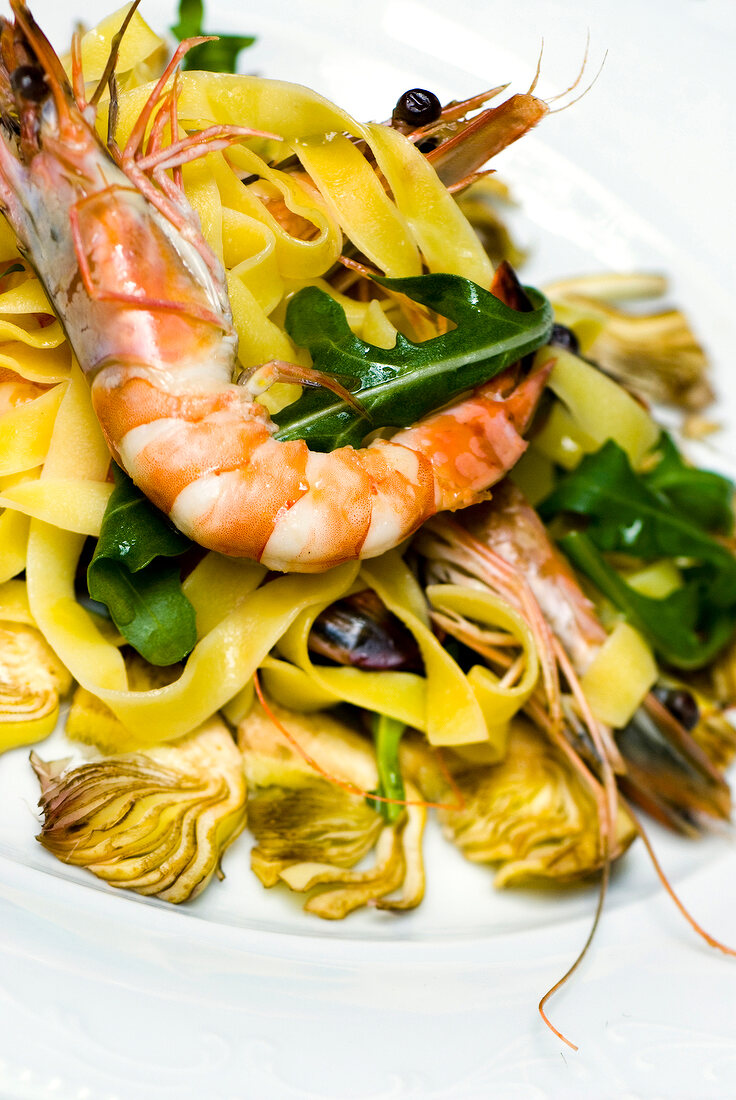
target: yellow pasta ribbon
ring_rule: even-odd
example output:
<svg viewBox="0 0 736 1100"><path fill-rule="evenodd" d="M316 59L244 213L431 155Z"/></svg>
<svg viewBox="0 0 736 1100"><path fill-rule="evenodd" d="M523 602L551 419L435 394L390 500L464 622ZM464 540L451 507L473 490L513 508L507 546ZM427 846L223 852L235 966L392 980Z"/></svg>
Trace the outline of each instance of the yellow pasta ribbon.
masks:
<svg viewBox="0 0 736 1100"><path fill-rule="evenodd" d="M99 536L103 517L113 486L108 482L86 481L66 479L44 478L40 480L28 481L6 489L0 495L0 505L20 512L66 530L92 536Z"/></svg>
<svg viewBox="0 0 736 1100"><path fill-rule="evenodd" d="M0 356L0 367L10 369L26 380L46 384L57 383L68 379L71 365L71 352L68 342L52 348L35 348L19 342L11 342L3 344Z"/></svg>
<svg viewBox="0 0 736 1100"><path fill-rule="evenodd" d="M280 194L287 209L314 226L317 234L307 241L289 232L269 211L268 207L246 186L241 182L223 158L218 161L216 176L224 206L239 212L260 223L272 236L274 254L283 279L307 279L319 276L331 268L339 257L342 247L342 237L339 226L316 191L307 188L298 178L271 167L247 147L236 146L229 151L227 161L246 174L255 174L265 180Z"/></svg>
<svg viewBox="0 0 736 1100"><path fill-rule="evenodd" d="M626 453L635 469L659 439L660 429L645 409L620 386L597 369L565 350L547 346L536 353L536 364L555 362L549 381L549 387L564 404L574 423L582 434L576 440L583 452L597 449L609 439L614 440ZM585 444L586 436L593 442Z"/></svg>
<svg viewBox="0 0 736 1100"><path fill-rule="evenodd" d="M430 269L460 274L488 287L493 269L473 230L424 157L400 132L376 124L362 125L317 93L296 84L250 77L186 72L180 78L179 118L189 129L217 123L247 125L277 134L295 151L321 193L325 211L335 219L349 238L387 275L398 276L421 273L420 250ZM315 206L308 203L305 211L294 205L296 183L264 165L252 147L235 147L226 156L242 170L250 158L249 169L282 190L288 208L320 224ZM148 84L120 96L119 131L121 140L127 138L153 86ZM391 199L367 159L346 134L367 142L391 188ZM301 265L297 271L289 268L287 257L279 255L280 269L289 277L307 274ZM328 264L312 266L311 275L327 270ZM268 223L267 209L262 205L259 217ZM317 252L314 242L308 250L302 241L303 252ZM280 227L276 239L285 235Z"/></svg>
<svg viewBox="0 0 736 1100"><path fill-rule="evenodd" d="M289 361L300 361L294 352L294 347L288 336L264 314L263 310L253 294L235 272L228 272L227 277L227 285L234 325L239 339L238 356L243 367L247 368L260 365L274 359Z"/></svg>
<svg viewBox="0 0 736 1100"><path fill-rule="evenodd" d="M15 511L6 510L0 517L0 584L10 580L25 569L29 524L29 520L27 516Z"/></svg>
<svg viewBox="0 0 736 1100"><path fill-rule="evenodd" d="M650 648L639 632L625 622L619 622L604 643L580 681L580 685L595 717L614 728L622 728L628 723L657 679L658 669Z"/></svg>
<svg viewBox="0 0 736 1100"><path fill-rule="evenodd" d="M0 517L0 586L10 580L25 569L29 524L28 516L7 507ZM11 490L16 486L36 479L39 471L33 471L8 476L0 480L0 492Z"/></svg>
<svg viewBox="0 0 736 1100"><path fill-rule="evenodd" d="M52 733L57 723L59 715L59 708L58 706L49 713L38 718L23 721L3 722L0 726L0 754L9 750L36 743L43 740Z"/></svg>
<svg viewBox="0 0 736 1100"><path fill-rule="evenodd" d="M47 640L78 682L107 704L126 728L126 739L119 747L121 751L174 738L190 731L242 690L268 652L300 612L315 602L322 605L340 597L351 585L357 573L358 563L351 563L323 575L307 578L297 575L280 578L253 592L264 571L251 563L236 563L242 584L238 595L219 593L220 610L226 610L228 598L235 606L217 624L207 615L207 578L215 569L217 558L199 566L188 585L203 634L178 680L165 687L145 692L128 691L125 664L115 645L104 636L94 616L76 601L73 581L84 536L58 529L36 518L31 523L27 561L28 595L31 612ZM108 468L109 454L92 409L88 388L78 368L74 368L70 385L60 407L42 479L64 479L72 474L82 481L98 481ZM232 587L233 575L222 576L223 588Z"/></svg>
<svg viewBox="0 0 736 1100"><path fill-rule="evenodd" d="M62 383L43 393L36 398L19 405L0 416L0 476L31 470L44 462L49 446L57 413L67 385Z"/></svg>
<svg viewBox="0 0 736 1100"><path fill-rule="evenodd" d="M357 137L364 137L364 128L346 113L317 93L303 86L284 81L230 74L187 71L180 74L178 85L180 92L178 108L180 121L189 128L189 123L205 126L216 122L232 125L246 125L275 134L287 142L297 141L306 137L345 131ZM119 104L118 138L121 143L126 141L154 87L153 82L121 94Z"/></svg>
<svg viewBox="0 0 736 1100"><path fill-rule="evenodd" d="M398 277L422 274L421 260L407 222L390 199L368 161L350 140L342 134L332 132L322 136L300 141L296 144L297 155L320 191L350 240L387 276Z"/></svg>
<svg viewBox="0 0 736 1100"><path fill-rule="evenodd" d="M361 330L359 334L363 340L380 348L391 349L396 345L397 330L393 325L377 300L371 300L366 310Z"/></svg>
<svg viewBox="0 0 736 1100"><path fill-rule="evenodd" d="M183 582L182 590L195 608L198 639L206 636L229 614L243 603L259 585L268 571L258 563L244 559L229 558L214 552L209 552Z"/></svg>
<svg viewBox="0 0 736 1100"><path fill-rule="evenodd" d="M493 753L487 753L486 758L492 763L505 757L511 720L531 697L539 677L539 663L534 637L527 622L503 600L491 593L455 585L434 585L427 588L426 594L431 604L439 610L453 612L484 626L499 628L510 633L519 641L524 661L524 669L520 678L511 685L506 684L488 668L478 665L472 666L467 678L480 705L486 722L488 747Z"/></svg>
<svg viewBox="0 0 736 1100"><path fill-rule="evenodd" d="M682 586L684 578L672 559L661 559L634 571L625 573L626 583L636 591L645 596L656 599L663 599Z"/></svg>
<svg viewBox="0 0 736 1100"><path fill-rule="evenodd" d="M81 55L83 72L86 82L98 81L102 75L109 57L112 41L121 26L130 4L125 5L104 18L94 27L81 36ZM116 70L118 76L124 75L165 46L165 41L151 29L137 11L132 17L120 44ZM69 56L62 59L69 75L72 69Z"/></svg>
<svg viewBox="0 0 736 1100"><path fill-rule="evenodd" d="M388 716L427 733L430 743L437 745L463 744L487 740L488 735L484 713L471 683L439 642L429 627L425 600L413 575L396 550L362 564L357 587L370 587L414 635L421 652L425 668L424 677L410 672L370 671L347 667L335 668L312 664L307 642L314 620L323 608L314 607L300 617L279 642L278 651L287 660L281 661L270 658L264 663L264 683L277 700L293 708L315 710L343 701Z"/></svg>
<svg viewBox="0 0 736 1100"><path fill-rule="evenodd" d="M64 331L58 320L43 327L38 321L37 314L53 315L53 311L40 281L35 277L31 276L24 281L0 294L0 342L17 341L37 349L49 349L56 348L65 341ZM8 319L12 316L18 316L17 324Z"/></svg>
<svg viewBox="0 0 736 1100"><path fill-rule="evenodd" d="M36 626L29 604L26 583L21 580L10 580L0 585L0 620L20 623L32 626Z"/></svg>
<svg viewBox="0 0 736 1100"><path fill-rule="evenodd" d="M364 564L363 575L388 607L414 635L424 662L426 679L425 714L422 726L431 744L439 746L486 741L488 734L484 716L471 685L461 669L440 643L430 628L425 601L415 577L397 553L391 552Z"/></svg>
<svg viewBox="0 0 736 1100"><path fill-rule="evenodd" d="M568 470L572 470L576 468L586 453L591 453L597 450L599 446L598 442L582 429L577 421L568 410L566 406L558 402L553 405L541 429L533 436L533 451Z"/></svg>
<svg viewBox="0 0 736 1100"><path fill-rule="evenodd" d="M430 271L456 274L472 280L487 289L493 277L493 267L476 234L454 200L439 179L434 169L417 147L396 130L375 123L366 125L369 143L390 186L397 206L409 224Z"/></svg>
<svg viewBox="0 0 736 1100"><path fill-rule="evenodd" d="M29 603L38 626L62 662L81 683L79 672L86 669L88 681L109 689L126 687L125 663L116 647L105 639L91 613L77 603L74 586L77 563L85 535L59 529L34 518L30 525L26 569ZM75 364L58 413L41 479L103 481L111 458L92 407L89 389L79 367Z"/></svg>

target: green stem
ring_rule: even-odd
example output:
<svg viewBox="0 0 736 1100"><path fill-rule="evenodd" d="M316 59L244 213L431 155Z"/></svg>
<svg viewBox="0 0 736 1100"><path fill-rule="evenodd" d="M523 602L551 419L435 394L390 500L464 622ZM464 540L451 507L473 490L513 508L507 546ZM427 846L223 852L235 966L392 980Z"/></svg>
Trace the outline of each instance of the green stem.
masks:
<svg viewBox="0 0 736 1100"><path fill-rule="evenodd" d="M396 799L400 802L405 799L405 790L399 763L399 746L401 738L406 728L405 724L383 714L374 714L372 724L379 781L377 794L384 798ZM374 807L389 824L396 820L403 811L404 807L394 802L373 802Z"/></svg>

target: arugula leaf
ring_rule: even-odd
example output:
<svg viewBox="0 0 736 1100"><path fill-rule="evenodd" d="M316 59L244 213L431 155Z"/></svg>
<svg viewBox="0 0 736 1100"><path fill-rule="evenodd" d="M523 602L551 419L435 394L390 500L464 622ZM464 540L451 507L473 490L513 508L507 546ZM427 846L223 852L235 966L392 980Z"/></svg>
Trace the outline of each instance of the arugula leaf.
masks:
<svg viewBox="0 0 736 1100"><path fill-rule="evenodd" d="M576 531L568 534L560 540L560 546L573 564L591 580L601 592L623 612L630 623L644 635L662 658L674 666L685 669L695 669L707 664L730 639L734 628L734 610L722 609L703 599L699 583L688 583L665 598L658 599L644 596L637 592L607 563L586 534Z"/></svg>
<svg viewBox="0 0 736 1100"><path fill-rule="evenodd" d="M328 389L311 390L274 417L279 426L277 440L305 439L313 450L328 451L348 444L359 445L369 432L383 426L403 427L411 424L459 394L495 377L502 369L546 343L553 322L550 304L537 290L528 290L535 308L528 312L515 311L469 280L451 274L434 274L396 279L376 278L377 283L402 293L455 322L455 330L418 344L399 334L395 346L388 351L363 341L351 332L343 308L325 292L315 287L305 287L290 300L285 325L295 343L310 349L315 369L335 377L348 388L365 411L364 417Z"/></svg>
<svg viewBox="0 0 736 1100"><path fill-rule="evenodd" d="M544 520L562 511L587 518L586 532L573 531L559 543L573 563L606 595L647 638L662 658L677 667L691 669L703 666L729 641L736 623L736 557L702 528L706 523L721 522L725 513L724 491L717 476L690 470L682 461L674 445L666 438L659 444L663 457L653 472L637 477L624 451L610 439L599 451L584 458L575 472L564 478L538 508ZM648 561L664 557L684 558L690 563L682 566L684 585L663 599L641 596L607 563L600 551L627 553ZM702 489L702 507L690 499Z"/></svg>
<svg viewBox="0 0 736 1100"><path fill-rule="evenodd" d="M181 589L179 564L160 559L174 558L184 553L192 545L138 489L127 475L113 463L115 486L104 515L100 537L87 573L88 590L92 598L106 605L119 631L138 652L153 665L167 665L176 663L189 653L196 643L195 611Z"/></svg>
<svg viewBox="0 0 736 1100"><path fill-rule="evenodd" d="M729 479L713 472L691 467L684 462L672 439L667 433L663 433L655 450L660 456L656 468L642 476L649 488L665 496L673 507L682 515L706 530L729 535L733 529L733 498L736 487Z"/></svg>
<svg viewBox="0 0 736 1100"><path fill-rule="evenodd" d="M595 453L586 456L574 472L563 479L539 507L540 514L546 521L562 510L590 518L587 535L600 550L628 553L648 561L664 557L682 557L696 560L711 567L704 582L710 600L725 607L736 605L736 560L732 553L672 507L667 497L654 492L633 470L625 453L614 441L610 440Z"/></svg>
<svg viewBox="0 0 736 1100"><path fill-rule="evenodd" d="M188 70L194 69L207 71L235 73L238 55L244 49L252 45L255 40L254 36L228 35L219 35L217 40L199 45L190 50L183 60L182 68ZM179 41L204 34L202 27L204 12L204 0L179 0L178 23L171 27L171 31Z"/></svg>

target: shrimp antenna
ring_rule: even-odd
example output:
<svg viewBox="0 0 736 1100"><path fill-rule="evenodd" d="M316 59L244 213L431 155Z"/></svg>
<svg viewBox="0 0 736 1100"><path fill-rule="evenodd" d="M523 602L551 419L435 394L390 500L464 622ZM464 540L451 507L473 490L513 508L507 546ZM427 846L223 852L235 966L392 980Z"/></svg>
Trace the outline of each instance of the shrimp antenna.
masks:
<svg viewBox="0 0 736 1100"><path fill-rule="evenodd" d="M119 103L118 98L118 85L114 69L110 74L108 82L110 93L110 99L108 111L107 130L107 145L111 152L119 159L120 155L120 151L116 141L116 137L118 118Z"/></svg>
<svg viewBox="0 0 736 1100"><path fill-rule="evenodd" d="M653 846L638 817L633 810L630 804L627 800L625 805L636 826L654 869L663 887L682 915L698 935L702 937L709 946L720 951L729 956L736 957L736 951L709 934L691 915L675 892L666 875L654 851Z"/></svg>
<svg viewBox="0 0 736 1100"><path fill-rule="evenodd" d="M592 925L587 938L580 952L572 964L565 973L544 995L539 1002L538 1009L543 1021L558 1038L574 1051L578 1051L579 1047L570 1040L554 1025L546 1014L545 1007L548 1001L569 979L581 964L591 945L600 922L610 877L610 856L607 852L603 867L597 905Z"/></svg>
<svg viewBox="0 0 736 1100"><path fill-rule="evenodd" d="M549 99L547 104L555 102L576 89L580 83L588 63L590 43L590 29L588 28L586 35L586 42L584 54L581 66L575 79L566 89Z"/></svg>
<svg viewBox="0 0 736 1100"><path fill-rule="evenodd" d="M86 105L86 101L82 68L81 39L81 31L78 25L73 34L71 45L71 58L72 80L73 91L77 104L82 111Z"/></svg>
<svg viewBox="0 0 736 1100"><path fill-rule="evenodd" d="M89 101L90 105L96 107L105 88L109 83L114 74L119 54L120 46L124 35L140 3L140 0L134 0L127 12L119 29L112 39L109 53L105 67L96 88Z"/></svg>
<svg viewBox="0 0 736 1100"><path fill-rule="evenodd" d="M555 637L554 642L555 653L575 698L583 713L584 718L600 758L605 796L602 815L599 810L600 839L603 852L603 866L600 890L592 927L582 949L568 970L543 996L538 1007L542 1019L558 1038L576 1052L579 1048L554 1026L545 1012L545 1004L568 980L578 968L591 945L601 917L610 877L612 844L614 840L616 811L618 798L613 770L602 734L602 729L591 714L569 660L559 641Z"/></svg>
<svg viewBox="0 0 736 1100"><path fill-rule="evenodd" d="M541 74L541 67L544 50L544 38L542 38L534 77L526 95L532 95L536 88Z"/></svg>
<svg viewBox="0 0 736 1100"><path fill-rule="evenodd" d="M567 109L572 106L584 97L593 87L599 78L605 65L608 55L607 49L600 64L600 65L593 78L587 86L576 97L569 101L563 106L549 112L551 114L559 113ZM576 87L585 66L585 59L583 63L583 68L578 78L566 92L560 93L560 95L564 95ZM586 47L586 60L587 58L587 45ZM554 98L561 98L559 96Z"/></svg>

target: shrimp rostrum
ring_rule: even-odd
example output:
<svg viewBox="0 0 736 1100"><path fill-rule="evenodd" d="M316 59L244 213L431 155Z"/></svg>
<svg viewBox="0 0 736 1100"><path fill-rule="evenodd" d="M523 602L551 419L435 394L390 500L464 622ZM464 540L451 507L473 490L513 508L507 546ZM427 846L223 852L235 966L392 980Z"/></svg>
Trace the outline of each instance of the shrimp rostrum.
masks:
<svg viewBox="0 0 736 1100"><path fill-rule="evenodd" d="M480 500L526 449L522 435L543 389L547 371L539 370L518 381L506 372L475 390L466 400L405 427L396 437L323 453L311 452L304 440L278 441L275 424L246 387L235 384L237 344L222 266L202 237L200 226L179 185L178 168L203 152L222 149L255 133L243 127L214 126L164 147L160 136L176 102L175 70L190 43L182 43L148 100L124 147L100 142L94 128L97 92L86 103L81 70L75 74L73 92L59 61L22 0L11 0L16 24L3 21L0 96L4 134L0 144L0 203L23 251L37 271L90 385L94 408L113 455L141 489L186 534L202 546L230 555L258 559L271 569L317 572L347 560L378 555L398 544L435 512Z"/></svg>

